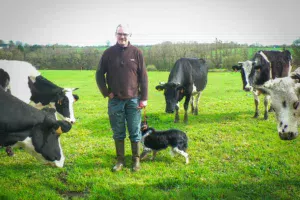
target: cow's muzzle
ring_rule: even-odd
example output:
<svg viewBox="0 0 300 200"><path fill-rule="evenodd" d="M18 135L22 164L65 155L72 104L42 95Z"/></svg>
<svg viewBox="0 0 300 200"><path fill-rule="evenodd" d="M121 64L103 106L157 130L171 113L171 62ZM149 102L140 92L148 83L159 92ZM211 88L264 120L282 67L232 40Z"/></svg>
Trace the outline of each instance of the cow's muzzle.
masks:
<svg viewBox="0 0 300 200"><path fill-rule="evenodd" d="M252 87L246 87L248 88L244 88L244 91L248 92L252 91Z"/></svg>
<svg viewBox="0 0 300 200"><path fill-rule="evenodd" d="M279 135L280 139L285 140L292 140L297 138L298 134L298 132L279 132Z"/></svg>
<svg viewBox="0 0 300 200"><path fill-rule="evenodd" d="M174 110L166 109L165 112L168 113L174 113Z"/></svg>

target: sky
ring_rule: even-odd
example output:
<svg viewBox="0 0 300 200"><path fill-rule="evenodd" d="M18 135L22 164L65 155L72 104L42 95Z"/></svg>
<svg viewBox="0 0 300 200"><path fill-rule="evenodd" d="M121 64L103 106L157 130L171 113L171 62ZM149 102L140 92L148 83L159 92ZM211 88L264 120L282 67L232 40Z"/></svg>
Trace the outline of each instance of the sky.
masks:
<svg viewBox="0 0 300 200"><path fill-rule="evenodd" d="M300 0L294 0L178 0L60 0L0 0L0 38L6 42L11 40L18 41L32 45L62 44L76 46L90 46L105 45L109 40L111 45L116 43L115 32L117 25L121 23L128 23L132 30L131 43L136 45L157 44L167 41L175 43L182 42L212 43L217 38L224 42L235 42L241 44L251 44L274 45L290 44L300 37L300 28L299 17Z"/></svg>

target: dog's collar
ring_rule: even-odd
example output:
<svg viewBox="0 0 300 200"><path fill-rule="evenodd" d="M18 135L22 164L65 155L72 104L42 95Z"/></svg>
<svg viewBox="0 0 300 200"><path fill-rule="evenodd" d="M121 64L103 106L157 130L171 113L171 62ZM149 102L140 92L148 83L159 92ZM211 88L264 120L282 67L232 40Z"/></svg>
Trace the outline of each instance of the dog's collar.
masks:
<svg viewBox="0 0 300 200"><path fill-rule="evenodd" d="M152 133L152 129L150 129L145 133L144 137L145 136L147 135L147 136Z"/></svg>
<svg viewBox="0 0 300 200"><path fill-rule="evenodd" d="M145 138L150 135L153 131L154 130L149 129L151 130L149 130L142 136L141 143L144 143Z"/></svg>

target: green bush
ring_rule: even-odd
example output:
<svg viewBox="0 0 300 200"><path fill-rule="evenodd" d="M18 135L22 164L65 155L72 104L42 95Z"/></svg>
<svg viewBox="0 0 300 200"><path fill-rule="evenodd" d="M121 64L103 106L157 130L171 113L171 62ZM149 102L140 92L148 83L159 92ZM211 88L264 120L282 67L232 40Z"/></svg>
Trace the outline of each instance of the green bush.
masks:
<svg viewBox="0 0 300 200"><path fill-rule="evenodd" d="M147 71L157 71L157 69L155 65L149 65L145 68L147 68Z"/></svg>

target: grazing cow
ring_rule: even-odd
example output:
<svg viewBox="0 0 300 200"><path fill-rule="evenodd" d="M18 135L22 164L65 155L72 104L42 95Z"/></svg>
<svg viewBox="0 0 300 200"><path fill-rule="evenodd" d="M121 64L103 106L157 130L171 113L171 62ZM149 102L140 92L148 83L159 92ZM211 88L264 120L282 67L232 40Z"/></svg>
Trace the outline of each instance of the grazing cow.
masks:
<svg viewBox="0 0 300 200"><path fill-rule="evenodd" d="M40 75L40 73L30 64L26 62L20 61L14 61L0 60L0 68L4 69L8 73L10 77L10 81L11 93L18 98L27 103L39 109L46 107L52 107L56 109L61 115L69 120L73 123L77 120L74 118L73 103L80 98L76 95L73 95L71 92L78 88L73 89L67 88L62 88L57 86Z"/></svg>
<svg viewBox="0 0 300 200"><path fill-rule="evenodd" d="M262 85L256 87L256 89L264 94L270 95L272 103L272 107L273 107L276 114L277 124L277 128L279 136L282 140L290 140L295 139L298 135L298 121L300 117L299 96L300 98L300 86L299 82L300 78L300 74L294 74L290 77L278 78L273 80L269 80Z"/></svg>
<svg viewBox="0 0 300 200"><path fill-rule="evenodd" d="M243 89L248 92L249 91L253 92L255 104L255 112L254 116L256 119L259 115L259 108L258 110L259 103L258 92L252 89L257 85L260 85L271 79L288 76L291 70L291 62L292 58L290 52L286 50L282 52L278 51L258 51L255 55L252 61L239 62L239 66L234 66L232 67L234 71L240 70L241 72L243 84ZM264 119L268 119L268 106L270 97L267 94L264 99L265 112L264 113Z"/></svg>
<svg viewBox="0 0 300 200"><path fill-rule="evenodd" d="M184 118L184 122L188 124L188 105L191 101L192 114L198 115L198 106L201 93L205 88L207 83L207 78L208 68L206 64L204 59L182 58L177 60L169 75L168 83L161 83L155 88L160 91L164 90L165 99L166 103L166 113L173 113L176 108L175 123L179 122L179 116L178 112L179 108L179 102L185 97L184 107L185 113ZM194 95L197 95L194 106Z"/></svg>
<svg viewBox="0 0 300 200"><path fill-rule="evenodd" d="M45 108L45 110L39 110L29 105L17 98L6 92L0 86L0 146L9 146L16 147L21 146L29 153L42 162L59 167L63 167L65 158L62 151L59 138L62 132L68 132L72 127L71 123L64 121L57 121L54 114L56 109L50 108Z"/></svg>

